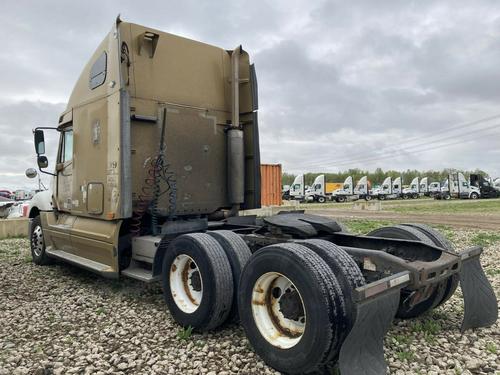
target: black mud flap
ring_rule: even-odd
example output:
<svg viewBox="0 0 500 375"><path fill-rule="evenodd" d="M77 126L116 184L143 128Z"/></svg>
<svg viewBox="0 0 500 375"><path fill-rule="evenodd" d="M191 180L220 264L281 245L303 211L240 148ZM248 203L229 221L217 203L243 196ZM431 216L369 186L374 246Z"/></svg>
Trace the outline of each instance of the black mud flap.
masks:
<svg viewBox="0 0 500 375"><path fill-rule="evenodd" d="M357 313L355 322L352 329L342 345L339 357L339 367L341 375L385 375L387 371L387 365L384 358L384 351L383 340L390 327L399 305L401 287L402 288L409 284L409 272L405 271L356 289L355 296Z"/></svg>
<svg viewBox="0 0 500 375"><path fill-rule="evenodd" d="M464 317L461 328L462 332L471 328L487 327L495 323L498 317L498 303L494 291L481 266L479 256L483 252L481 248L477 247L460 254L462 258L462 266L459 274L460 278L460 283L464 299Z"/></svg>

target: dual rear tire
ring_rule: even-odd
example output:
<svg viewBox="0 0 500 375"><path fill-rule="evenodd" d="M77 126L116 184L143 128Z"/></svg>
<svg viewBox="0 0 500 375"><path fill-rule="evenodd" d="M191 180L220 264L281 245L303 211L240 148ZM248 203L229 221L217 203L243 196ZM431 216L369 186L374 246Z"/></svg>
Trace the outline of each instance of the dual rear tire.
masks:
<svg viewBox="0 0 500 375"><path fill-rule="evenodd" d="M320 240L311 240L267 246L252 254L240 236L227 230L183 235L176 238L169 245L163 260L163 287L165 300L174 319L184 327L190 326L199 331L211 330L227 321L240 320L249 341L259 356L270 366L280 371L292 374L322 371L336 363L343 342L353 326L356 316L352 295L353 289L364 284L364 279L359 268L349 255L332 243Z"/></svg>
<svg viewBox="0 0 500 375"><path fill-rule="evenodd" d="M163 292L166 303L174 319L184 327L190 326L198 331L206 331L216 328L228 320L233 322L237 320L238 312L236 295L239 288L239 282L241 271L251 255L249 248L241 238L233 232L225 231L213 231L215 232L186 234L175 238L169 245L163 259Z"/></svg>
<svg viewBox="0 0 500 375"><path fill-rule="evenodd" d="M294 243L285 243L268 246L257 251L245 266L241 279L240 291L238 304L241 323L248 339L259 356L268 364L279 371L291 374L319 372L331 367L336 363L342 345L353 325L356 317L352 295L353 288L363 285L364 279L358 267L349 255L332 243L320 240L310 240Z"/></svg>

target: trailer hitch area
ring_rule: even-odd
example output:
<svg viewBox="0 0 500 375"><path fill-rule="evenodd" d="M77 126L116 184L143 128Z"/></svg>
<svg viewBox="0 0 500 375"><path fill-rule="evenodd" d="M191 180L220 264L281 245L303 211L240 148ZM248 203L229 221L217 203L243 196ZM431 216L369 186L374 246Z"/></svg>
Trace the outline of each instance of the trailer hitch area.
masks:
<svg viewBox="0 0 500 375"><path fill-rule="evenodd" d="M410 283L410 271L404 271L393 275L355 289L353 295L356 308L356 321L341 347L339 358L339 368L342 375L385 375L387 371L387 365L384 358L383 340L395 316L399 303L401 289Z"/></svg>
<svg viewBox="0 0 500 375"><path fill-rule="evenodd" d="M466 330L472 328L486 327L495 323L498 318L498 303L493 289L485 274L480 262L480 255L484 249L476 246L468 249L460 253L462 264L459 274L461 288L463 293L464 303L464 316L461 328L462 333Z"/></svg>

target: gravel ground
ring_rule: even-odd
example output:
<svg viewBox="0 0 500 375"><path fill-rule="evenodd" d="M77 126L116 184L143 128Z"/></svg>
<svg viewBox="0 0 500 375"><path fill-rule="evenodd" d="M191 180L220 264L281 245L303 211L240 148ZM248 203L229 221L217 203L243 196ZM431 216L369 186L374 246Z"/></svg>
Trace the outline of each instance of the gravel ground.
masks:
<svg viewBox="0 0 500 375"><path fill-rule="evenodd" d="M110 281L66 264L57 264L45 267L34 266L30 261L28 240L22 239L8 239L0 242L0 374L211 374L279 374L263 363L252 350L241 328L232 324L210 334L189 334L182 332L166 310L159 285L146 285L132 280ZM427 316L409 321L396 321L385 341L386 352L391 374L500 374L500 327L498 323L491 328L469 331L461 336L459 329L463 309L460 290L450 301ZM500 290L500 241L486 247L482 262L498 296ZM468 242L478 231L458 231L453 234L454 243Z"/></svg>

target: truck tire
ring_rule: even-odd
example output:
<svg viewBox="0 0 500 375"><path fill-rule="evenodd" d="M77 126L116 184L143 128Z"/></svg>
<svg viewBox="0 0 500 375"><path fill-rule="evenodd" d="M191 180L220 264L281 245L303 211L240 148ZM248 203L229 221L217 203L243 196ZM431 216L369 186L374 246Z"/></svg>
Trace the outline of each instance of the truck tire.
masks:
<svg viewBox="0 0 500 375"><path fill-rule="evenodd" d="M475 200L479 198L479 194L476 192L472 192L470 195L470 199L471 199Z"/></svg>
<svg viewBox="0 0 500 375"><path fill-rule="evenodd" d="M175 321L184 327L190 326L199 331L206 331L216 328L226 320L231 310L234 291L233 277L230 263L222 246L210 235L203 233L193 233L179 236L170 243L163 258L162 278L163 286L163 292L166 303Z"/></svg>
<svg viewBox="0 0 500 375"><path fill-rule="evenodd" d="M411 291L402 288L401 295L400 304L396 313L396 317L403 319L413 318L421 315L430 310L439 304L443 297L445 292L444 284L438 283L435 288L428 298L413 306L413 307L408 306L403 302L410 296ZM409 226L401 225L393 225L395 226L390 226L379 228L367 234L369 236L385 238L401 239L419 241L429 245L434 245L434 243L428 236L417 229Z"/></svg>
<svg viewBox="0 0 500 375"><path fill-rule="evenodd" d="M411 197L413 199L418 199L419 198L419 194L417 193L413 193Z"/></svg>
<svg viewBox="0 0 500 375"><path fill-rule="evenodd" d="M386 199L385 195L380 195L379 194L378 199L383 201L384 200Z"/></svg>
<svg viewBox="0 0 500 375"><path fill-rule="evenodd" d="M240 278L243 268L250 258L252 254L249 248L243 239L234 232L226 230L221 230L217 231L208 231L207 234L214 238L223 248L231 266L233 278L233 304L227 320L230 323L239 321L238 313L237 298L238 295Z"/></svg>
<svg viewBox="0 0 500 375"><path fill-rule="evenodd" d="M364 197L365 201L371 201L372 200L372 196L370 195L365 195Z"/></svg>
<svg viewBox="0 0 500 375"><path fill-rule="evenodd" d="M336 200L338 203L342 203L346 202L346 197L342 196L338 196L337 198L336 196Z"/></svg>
<svg viewBox="0 0 500 375"><path fill-rule="evenodd" d="M410 198L411 197L407 194L403 194L402 197L402 198L406 200Z"/></svg>
<svg viewBox="0 0 500 375"><path fill-rule="evenodd" d="M435 245L451 252L457 253L453 244L445 237L440 232L429 226L425 224L409 223L405 223L401 225L410 226L419 230L428 236ZM457 288L459 283L459 276L460 275L456 274L447 278L445 290L443 298L439 301L435 307L439 306L445 303L453 295Z"/></svg>
<svg viewBox="0 0 500 375"><path fill-rule="evenodd" d="M326 198L322 196L320 196L317 198L317 202L320 203L324 203L326 202Z"/></svg>
<svg viewBox="0 0 500 375"><path fill-rule="evenodd" d="M243 271L240 284L239 305L240 320L247 337L257 354L269 365L279 371L290 374L312 373L323 369L330 364L331 359L337 357L341 345L339 328L346 317L342 315L343 309L336 304L339 298L337 294L341 289L335 276L329 267L315 252L304 246L296 243L285 243L265 247L253 254Z"/></svg>
<svg viewBox="0 0 500 375"><path fill-rule="evenodd" d="M53 259L47 255L45 250L46 248L43 236L43 231L40 217L38 214L32 221L30 237L30 246L33 263L40 265L48 265L53 263Z"/></svg>
<svg viewBox="0 0 500 375"><path fill-rule="evenodd" d="M312 239L298 242L312 250L323 259L330 268L336 277L340 285L344 299L338 301L338 304L345 300L345 307L347 319L347 325L340 330L343 332L342 342L351 330L356 318L356 312L355 305L352 294L353 290L361 286L365 285L365 280L359 267L350 255L341 248L333 243L328 241L317 239Z"/></svg>

